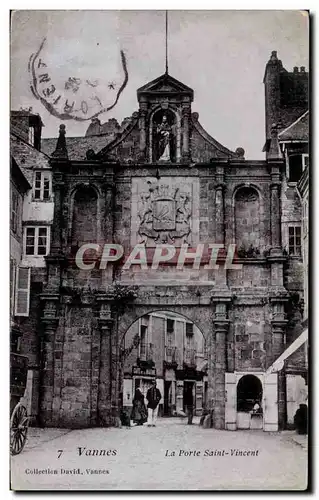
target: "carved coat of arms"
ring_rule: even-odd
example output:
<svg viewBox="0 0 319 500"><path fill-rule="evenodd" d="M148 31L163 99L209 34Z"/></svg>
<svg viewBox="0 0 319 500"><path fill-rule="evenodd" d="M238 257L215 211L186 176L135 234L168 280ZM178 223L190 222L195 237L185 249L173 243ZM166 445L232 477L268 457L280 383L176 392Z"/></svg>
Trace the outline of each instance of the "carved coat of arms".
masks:
<svg viewBox="0 0 319 500"><path fill-rule="evenodd" d="M138 233L141 243L146 243L150 239L156 243L171 244L180 238L182 243L186 243L191 230L190 222L191 214L191 198L190 194L182 191L178 188L170 188L170 186L161 184L154 184L148 181L148 191L141 192L140 197L138 214L139 220L139 226Z"/></svg>

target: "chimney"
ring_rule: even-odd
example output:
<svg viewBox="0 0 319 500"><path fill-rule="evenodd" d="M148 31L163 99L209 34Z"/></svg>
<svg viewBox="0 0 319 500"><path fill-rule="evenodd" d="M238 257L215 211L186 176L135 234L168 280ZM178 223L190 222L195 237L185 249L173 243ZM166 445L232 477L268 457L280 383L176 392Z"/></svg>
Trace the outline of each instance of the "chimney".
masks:
<svg viewBox="0 0 319 500"><path fill-rule="evenodd" d="M294 67L293 70L294 73L298 73L299 71L298 67Z"/></svg>
<svg viewBox="0 0 319 500"><path fill-rule="evenodd" d="M303 66L300 67L300 72L303 73L305 73L305 67Z"/></svg>
<svg viewBox="0 0 319 500"><path fill-rule="evenodd" d="M263 83L264 83L265 95L265 125L266 139L270 139L271 131L271 124L278 121L278 114L280 106L280 74L282 70L282 62L278 59L276 50L271 52L271 56L266 65Z"/></svg>

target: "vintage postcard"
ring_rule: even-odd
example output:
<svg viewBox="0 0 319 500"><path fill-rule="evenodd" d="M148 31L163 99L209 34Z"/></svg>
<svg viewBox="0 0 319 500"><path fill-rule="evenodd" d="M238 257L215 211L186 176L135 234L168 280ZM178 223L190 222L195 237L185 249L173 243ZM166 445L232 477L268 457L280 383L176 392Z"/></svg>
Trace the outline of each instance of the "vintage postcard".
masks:
<svg viewBox="0 0 319 500"><path fill-rule="evenodd" d="M305 11L154 11L19 10L11 12L10 247L10 369L10 450L11 490L211 490L304 491L308 486L308 251L309 143L309 13Z"/></svg>

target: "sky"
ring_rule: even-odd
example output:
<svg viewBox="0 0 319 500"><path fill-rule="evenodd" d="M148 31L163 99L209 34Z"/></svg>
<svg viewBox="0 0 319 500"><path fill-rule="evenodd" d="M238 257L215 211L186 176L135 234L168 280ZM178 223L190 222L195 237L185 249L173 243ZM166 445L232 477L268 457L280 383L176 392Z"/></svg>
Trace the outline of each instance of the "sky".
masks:
<svg viewBox="0 0 319 500"><path fill-rule="evenodd" d="M199 112L199 121L209 134L229 149L244 148L246 159L264 159L262 149L265 141L264 122L264 92L263 79L265 67L272 51L276 50L285 68L290 72L294 66L309 68L308 59L309 44L308 17L303 11L239 11L175 11L168 12L168 73L194 90L193 112ZM64 82L70 77L97 82L99 97L106 106L114 100L108 84L122 82L123 74L120 63L120 50L124 51L127 63L128 82L115 108L98 116L103 123L113 116L120 122L138 109L136 90L165 72L165 11L55 11L15 11L12 16L11 41L11 109L30 108L40 115L44 124L43 137L57 137L61 119L53 117L31 93L28 66L29 56L38 50L42 40L46 38L45 46L41 53L51 79L63 90ZM90 121L81 122L68 119L65 123L67 137L84 135Z"/></svg>

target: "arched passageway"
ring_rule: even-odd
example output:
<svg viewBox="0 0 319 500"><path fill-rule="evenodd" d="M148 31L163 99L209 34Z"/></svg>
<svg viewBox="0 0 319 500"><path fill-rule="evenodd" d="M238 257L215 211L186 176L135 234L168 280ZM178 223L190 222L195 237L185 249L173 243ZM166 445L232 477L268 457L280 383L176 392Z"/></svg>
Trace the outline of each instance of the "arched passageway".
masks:
<svg viewBox="0 0 319 500"><path fill-rule="evenodd" d="M207 347L205 339L201 331L194 322L182 315L168 310L155 310L141 316L130 325L122 339L120 350L122 356L119 385L120 401L122 411L127 419L131 418L136 390L140 390L145 399L154 379L161 394L161 399L158 406L158 416L172 417L189 413L191 407L194 415L201 415L207 404L208 381L207 368Z"/></svg>

